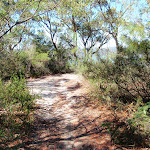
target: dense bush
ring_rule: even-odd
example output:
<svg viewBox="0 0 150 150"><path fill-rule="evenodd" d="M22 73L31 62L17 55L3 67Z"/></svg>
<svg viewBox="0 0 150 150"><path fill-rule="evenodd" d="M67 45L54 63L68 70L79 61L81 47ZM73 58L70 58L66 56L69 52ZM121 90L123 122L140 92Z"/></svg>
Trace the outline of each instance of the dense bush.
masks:
<svg viewBox="0 0 150 150"><path fill-rule="evenodd" d="M6 110L10 110L13 105L16 104L18 105L16 106L19 106L21 110L26 109L28 108L32 101L32 96L30 95L28 90L27 89L25 78L22 76L21 75L19 79L19 77L14 75L14 76L11 77L10 81L9 81L6 83L5 83L2 81L0 81L0 93L1 105L0 107L6 109Z"/></svg>
<svg viewBox="0 0 150 150"><path fill-rule="evenodd" d="M4 54L4 52L0 54L0 78L3 79L8 79L10 78L12 74L25 74L25 70L24 66L20 60L19 55L18 57L17 53L13 52L10 53L6 52Z"/></svg>
<svg viewBox="0 0 150 150"><path fill-rule="evenodd" d="M57 49L58 50L54 50L54 49L50 51L49 50L49 55L50 61L49 59L48 67L51 72L55 74L58 73L64 73L71 72L69 60L71 59L71 55L69 54L67 49L66 49L61 45L59 45Z"/></svg>
<svg viewBox="0 0 150 150"><path fill-rule="evenodd" d="M141 131L145 133L146 133L146 136L147 134L149 139L150 137L150 127L149 129L150 121L150 102L147 103L143 106L139 107L135 113L133 119L131 119L131 121L137 128L142 129Z"/></svg>
<svg viewBox="0 0 150 150"><path fill-rule="evenodd" d="M21 62L25 69L25 76L28 77L32 76L36 77L47 74L50 72L48 68L48 62L50 58L49 58L47 53L42 53L36 52L36 51L34 48L26 51L20 51L18 54L20 59L20 63Z"/></svg>
<svg viewBox="0 0 150 150"><path fill-rule="evenodd" d="M97 84L99 88L97 92L98 93L103 97L102 100L105 96L113 102L117 100L118 101L119 100L125 103L135 102L139 99L141 99L141 101L145 103L149 101L150 100L150 96L149 92L150 92L149 80L150 76L149 66L146 62L145 64L145 59L141 58L140 55L139 55L134 52L126 51L126 49L124 49L124 53L120 54L119 53L113 61L101 59L99 59L99 62L84 62L83 66L84 66L82 71L84 76L93 80L97 80Z"/></svg>
<svg viewBox="0 0 150 150"><path fill-rule="evenodd" d="M22 50L18 52L14 52L2 54L0 54L0 77L3 79L8 79L10 78L12 74L17 74L18 76L21 74L26 76L27 77L37 77L48 74L53 73L64 73L69 72L71 71L69 61L70 57L69 54L67 54L65 49L61 48L56 51L54 50L50 51L46 53L42 53L36 52L37 51L33 48L34 49L26 50L27 51Z"/></svg>
<svg viewBox="0 0 150 150"><path fill-rule="evenodd" d="M99 58L97 62L85 61L80 65L80 69L85 77L93 81L96 87L92 93L93 99L94 99L109 105L113 109L117 110L127 108L123 106L133 103L134 106L132 114L134 114L133 118L129 120L131 124L127 124L131 129L135 128L132 134L137 134L142 136L144 134L145 137L149 138L149 132L150 134L149 125L150 117L149 115L150 107L149 103L150 99L150 66L149 66L147 49L144 47L145 50L143 55L141 48L138 54L139 49L135 49L130 46L126 48L120 47L122 52L116 55L115 59L105 59ZM112 138L116 140L117 136L114 134ZM136 47L143 48L140 45ZM114 126L113 125L114 129L111 130L115 130ZM118 132L121 133L123 132Z"/></svg>
<svg viewBox="0 0 150 150"><path fill-rule="evenodd" d="M0 126L0 142L4 144L5 143L14 139L16 139L16 134L17 136L18 137L24 135L25 135L28 130L27 128L28 128L31 122L30 114L33 107L33 101L35 98L35 96L30 95L29 91L27 88L25 78L22 76L20 76L20 78L17 76L12 76L10 80L6 82L0 81Z"/></svg>

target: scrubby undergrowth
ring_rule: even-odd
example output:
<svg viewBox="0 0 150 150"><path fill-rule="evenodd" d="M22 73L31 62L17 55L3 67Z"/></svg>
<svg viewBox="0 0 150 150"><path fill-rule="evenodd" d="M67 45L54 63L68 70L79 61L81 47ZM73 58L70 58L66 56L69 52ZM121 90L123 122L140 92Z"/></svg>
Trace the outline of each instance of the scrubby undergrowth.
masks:
<svg viewBox="0 0 150 150"><path fill-rule="evenodd" d="M124 48L120 47L122 49L122 53L116 55L116 57L112 59L103 59L99 57L98 61L86 61L80 62L77 70L82 73L85 77L91 81L95 88L91 93L91 99L95 101L95 103L104 104L108 105L115 113L125 112L129 109L129 116L125 119L124 123L112 122L106 122L103 124L108 130L111 133L114 143L124 145L132 145L150 147L150 136L149 138L150 130L149 126L150 122L150 103L149 105L150 97L150 88L149 77L150 79L149 62L147 56L139 54L139 53L134 51L130 51L128 48ZM128 140L131 138L132 136L132 140Z"/></svg>
<svg viewBox="0 0 150 150"><path fill-rule="evenodd" d="M32 124L32 120L33 121L31 116L34 103L35 96L31 95L30 94L28 88L27 89L25 78L22 76L19 77L14 75L14 76L11 77L9 81L5 82L4 83L1 79L0 82L0 129L0 148L3 148L11 142L19 142L19 140L23 140L25 137L30 131L30 125Z"/></svg>

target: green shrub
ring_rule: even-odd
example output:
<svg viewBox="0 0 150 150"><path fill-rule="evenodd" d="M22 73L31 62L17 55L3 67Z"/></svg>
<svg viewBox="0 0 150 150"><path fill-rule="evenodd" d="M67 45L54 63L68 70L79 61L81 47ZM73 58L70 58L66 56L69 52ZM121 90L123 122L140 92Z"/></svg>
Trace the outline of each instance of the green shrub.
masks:
<svg viewBox="0 0 150 150"><path fill-rule="evenodd" d="M22 50L18 52L2 52L0 55L0 77L3 80L11 79L10 78L12 74L17 74L18 76L21 74L26 76L27 77L37 77L51 73L64 73L69 72L71 71L70 67L69 58L70 60L70 55L66 52L67 50L60 46L61 47L58 47L57 51L53 49L50 51L49 51L46 53L37 52L35 47L34 47L29 50Z"/></svg>
<svg viewBox="0 0 150 150"><path fill-rule="evenodd" d="M92 92L93 99L109 105L111 109L116 111L122 109L120 110L126 109L125 105L132 103L134 107L134 112L137 108L136 114L135 112L133 119L128 121L128 119L121 125L117 126L118 123L110 122L104 122L103 126L105 126L110 133L112 139L114 143L122 145L129 145L134 144L137 146L145 146L150 145L147 141L149 140L149 136L150 130L149 131L150 118L149 113L150 115L150 102L149 104L150 98L150 70L149 64L147 61L147 55L144 54L144 57L134 51L130 51L127 49L123 49L121 53L116 55L115 59L112 61L105 60L100 58L98 62L84 62L81 70L83 75L87 78L94 82L95 86L94 92ZM133 114L132 109L130 114Z"/></svg>
<svg viewBox="0 0 150 150"><path fill-rule="evenodd" d="M28 109L29 105L32 104L33 97L30 95L28 90L27 89L25 78L22 76L19 77L14 75L14 76L11 77L10 81L9 81L6 83L5 83L1 81L0 82L0 95L1 103L1 107L7 110L11 110L10 109L14 104L18 106L19 104L20 106L20 110L27 109Z"/></svg>
<svg viewBox="0 0 150 150"><path fill-rule="evenodd" d="M128 51L126 53L120 54L113 60L115 61L111 61L100 59L99 60L101 61L97 62L84 62L82 72L84 76L88 78L97 82L96 85L96 94L101 100L115 102L120 101L124 103L136 102L136 99L142 99L142 103L143 101L145 103L149 101L150 97L149 93L150 91L149 81L150 75L149 67L142 58L136 54Z"/></svg>
<svg viewBox="0 0 150 150"><path fill-rule="evenodd" d="M68 50L66 49L61 45L59 45L56 51L55 49L54 49L49 52L49 57L50 59L48 63L48 67L51 72L55 74L58 73L64 73L71 72L70 65L69 61L71 57L69 53L68 55Z"/></svg>
<svg viewBox="0 0 150 150"><path fill-rule="evenodd" d="M49 58L47 53L42 53L36 52L34 48L32 49L31 49L27 51L21 51L19 52L20 62L24 65L25 71L25 76L28 77L32 76L37 77L43 75L49 74L50 72L48 66L48 62L50 58Z"/></svg>
<svg viewBox="0 0 150 150"><path fill-rule="evenodd" d="M16 138L16 135L18 135L18 137L24 135L29 131L28 128L31 122L31 119L30 114L33 107L33 101L35 98L35 96L30 95L28 88L27 90L26 82L24 77L20 75L20 77L19 77L15 75L11 77L10 81L5 82L5 84L1 79L0 82L0 110L1 108L0 117L0 136L3 144Z"/></svg>
<svg viewBox="0 0 150 150"><path fill-rule="evenodd" d="M120 91L122 98L127 98L127 101L131 102L129 100L133 101L137 99L142 98L142 100L144 103L149 101L150 97L149 92L150 92L149 81L150 74L149 67L146 63L145 65L145 61L142 57L141 59L140 56L134 52L125 51L125 53L116 57L115 62L115 63L113 66L112 79L114 80L118 87Z"/></svg>
<svg viewBox="0 0 150 150"><path fill-rule="evenodd" d="M3 80L8 79L10 78L12 74L25 74L25 70L24 66L20 60L19 55L18 57L17 53L13 52L9 53L1 53L0 56L0 78Z"/></svg>
<svg viewBox="0 0 150 150"><path fill-rule="evenodd" d="M145 135L141 134L138 130L138 128L134 126L134 125L130 120L127 122L119 122L119 120L115 120L115 119L112 121L104 121L101 125L106 128L109 133L110 133L112 142L115 144L120 145L124 146L122 147L131 148L129 149L136 147L141 148L148 147L148 144L145 139L146 137Z"/></svg>
<svg viewBox="0 0 150 150"><path fill-rule="evenodd" d="M142 130L142 132L146 133L148 136L150 133L150 126L149 128L150 122L150 102L149 102L143 106L139 107L137 111L136 111L132 120L133 123Z"/></svg>
<svg viewBox="0 0 150 150"><path fill-rule="evenodd" d="M22 50L18 52L14 52L2 54L0 54L0 77L3 79L1 80L10 79L11 75L13 74L17 74L18 76L21 74L26 76L27 77L33 76L36 77L47 74L51 73L50 72L48 66L48 62L50 59L47 53L41 53L37 52L33 49L31 49L27 51Z"/></svg>
<svg viewBox="0 0 150 150"><path fill-rule="evenodd" d="M101 60L100 62L96 62L92 61L84 62L83 65L80 65L80 69L82 72L83 76L91 80L91 81L95 86L94 92L92 92L92 96L99 100L101 102L103 102L109 104L113 101L113 95L118 92L118 88L114 81L113 81L111 77L112 71L112 65L113 65L110 61L106 61L102 59Z"/></svg>

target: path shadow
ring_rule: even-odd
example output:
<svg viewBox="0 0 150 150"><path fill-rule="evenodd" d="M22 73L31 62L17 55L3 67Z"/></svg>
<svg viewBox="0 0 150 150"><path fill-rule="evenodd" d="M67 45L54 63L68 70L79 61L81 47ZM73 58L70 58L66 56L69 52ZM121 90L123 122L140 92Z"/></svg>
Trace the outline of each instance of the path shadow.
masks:
<svg viewBox="0 0 150 150"><path fill-rule="evenodd" d="M139 149L146 148L146 149L150 148L148 144L146 142L147 137L143 133L143 136L134 125L128 124L128 123L123 121L119 121L119 118L115 118L110 120L105 120L102 124L103 127L108 130L111 136L111 140L114 144L118 145L127 149Z"/></svg>
<svg viewBox="0 0 150 150"><path fill-rule="evenodd" d="M69 92L70 91L73 91L78 89L82 87L82 86L78 81L76 84L67 88Z"/></svg>
<svg viewBox="0 0 150 150"><path fill-rule="evenodd" d="M90 102L86 96L73 96L68 99L66 98L65 91L61 90L61 92L55 92L41 93L40 95L45 98L49 98L52 99L56 97L60 98L60 101L53 102L51 108L45 109L45 107L40 106L35 106L34 109L40 112L40 108L42 110L42 114L34 114L34 123L30 126L28 134L24 137L20 137L21 142L12 146L5 146L5 148L1 148L1 150L57 150L109 150L115 140L114 135L116 133L115 129L119 129L121 126L117 121L112 119L110 120L106 119L102 122L102 116L100 115L94 118L90 118L90 115L82 115L82 110L90 106ZM76 109L78 120L73 121L71 120L66 125L65 118L61 115L55 114L55 110L54 107L58 109L65 106L71 99L76 101L75 105L70 105L71 109ZM69 80L64 78L59 80L54 81L50 81L43 83L38 83L30 82L29 85L31 87L36 86L40 90L44 89L48 89L49 92L60 86L60 82L68 82ZM82 86L78 82L76 85L68 87L68 91L72 91L76 90ZM117 135L121 140L121 134ZM105 117L108 118L108 117L105 113ZM124 127L126 126L123 123L122 125ZM60 74L55 76L61 76ZM67 147L70 145L72 147Z"/></svg>
<svg viewBox="0 0 150 150"><path fill-rule="evenodd" d="M43 150L44 148L48 150L54 149L61 150L72 150L70 149L78 150L96 150L96 144L93 143L89 141L91 136L96 135L100 136L99 137L107 133L108 132L104 131L102 127L96 125L95 122L97 118L94 120L90 120L83 118L75 125L74 124L62 125L64 118L61 116L54 117L50 119L44 120L38 116L37 117L36 115L34 124L30 127L30 134L19 144L11 147L7 147L2 150L15 150L21 148L19 149L28 150ZM72 147L71 149L67 148L68 145L65 143L72 143ZM69 134L67 133L71 133L71 136L67 137L63 137L64 134ZM106 143L101 147L103 147L108 144L106 139Z"/></svg>

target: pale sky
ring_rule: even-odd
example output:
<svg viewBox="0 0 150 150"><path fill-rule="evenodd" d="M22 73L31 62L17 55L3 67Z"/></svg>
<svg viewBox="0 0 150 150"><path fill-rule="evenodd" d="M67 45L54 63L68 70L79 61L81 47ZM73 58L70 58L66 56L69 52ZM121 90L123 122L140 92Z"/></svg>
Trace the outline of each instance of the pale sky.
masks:
<svg viewBox="0 0 150 150"><path fill-rule="evenodd" d="M109 40L109 42L103 46L103 48L116 47L115 41L116 40L113 39Z"/></svg>

